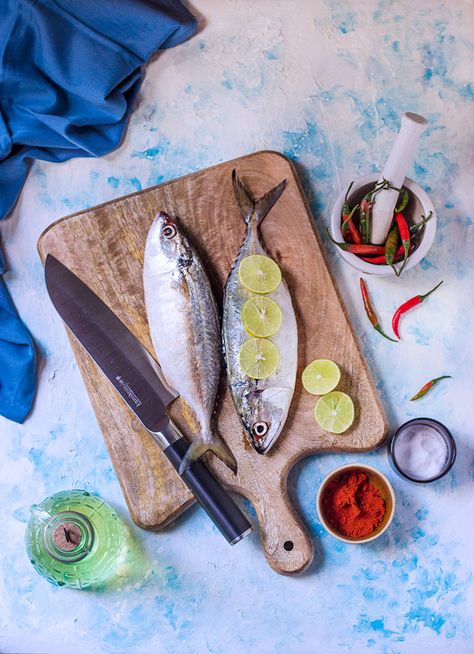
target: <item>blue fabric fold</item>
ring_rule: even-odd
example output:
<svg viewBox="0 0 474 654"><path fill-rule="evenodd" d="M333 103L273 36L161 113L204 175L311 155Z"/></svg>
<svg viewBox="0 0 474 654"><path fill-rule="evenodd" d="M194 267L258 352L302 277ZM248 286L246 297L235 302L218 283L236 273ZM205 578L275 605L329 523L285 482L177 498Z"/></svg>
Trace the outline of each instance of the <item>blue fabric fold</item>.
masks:
<svg viewBox="0 0 474 654"><path fill-rule="evenodd" d="M9 214L17 200L32 160L37 159L53 162L61 162L77 156L91 157L107 154L119 145L143 75L143 66L157 49L175 46L196 32L196 19L178 0L0 0L0 220ZM27 415L34 397L36 364L34 346L30 335L18 315L0 275L0 414L20 423Z"/></svg>
<svg viewBox="0 0 474 654"><path fill-rule="evenodd" d="M21 320L12 302L2 276L0 276L0 415L19 423L23 422L30 410L33 402L36 386L36 357L35 348L30 333Z"/></svg>
<svg viewBox="0 0 474 654"><path fill-rule="evenodd" d="M0 218L8 214L16 202L33 158L59 163L75 156L102 156L118 146L143 75L142 67L156 50L179 44L196 31L196 20L180 2L172 0L0 0Z"/></svg>

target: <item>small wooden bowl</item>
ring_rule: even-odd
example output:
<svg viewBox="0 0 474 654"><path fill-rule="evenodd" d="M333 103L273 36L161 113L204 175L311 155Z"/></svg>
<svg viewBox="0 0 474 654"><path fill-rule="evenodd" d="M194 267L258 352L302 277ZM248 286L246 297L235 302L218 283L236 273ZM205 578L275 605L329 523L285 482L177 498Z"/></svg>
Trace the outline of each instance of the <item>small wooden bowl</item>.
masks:
<svg viewBox="0 0 474 654"><path fill-rule="evenodd" d="M322 524L329 533L337 539L346 543L354 544L365 543L374 540L383 534L389 526L393 518L396 504L395 494L391 484L385 475L373 467L366 464L352 463L338 467L327 475L321 484L317 494L316 504L318 516ZM351 538L344 535L335 530L325 517L322 502L326 488L329 482L342 475L352 471L361 471L367 474L369 480L380 492L386 504L386 511L383 519L379 526L369 536L357 538Z"/></svg>

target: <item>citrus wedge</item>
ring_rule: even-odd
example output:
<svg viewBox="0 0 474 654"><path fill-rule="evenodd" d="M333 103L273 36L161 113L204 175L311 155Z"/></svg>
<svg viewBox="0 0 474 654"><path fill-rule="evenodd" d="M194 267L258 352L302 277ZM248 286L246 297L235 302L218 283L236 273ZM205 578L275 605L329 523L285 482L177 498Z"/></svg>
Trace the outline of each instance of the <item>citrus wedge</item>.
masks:
<svg viewBox="0 0 474 654"><path fill-rule="evenodd" d="M238 273L240 281L247 290L260 294L267 294L275 291L281 281L281 272L277 264L269 257L262 255L251 255L244 258L240 263Z"/></svg>
<svg viewBox="0 0 474 654"><path fill-rule="evenodd" d="M245 374L249 377L255 379L265 379L275 373L278 368L280 360L279 352L276 346L269 340L262 338L252 338L243 343L240 350L239 359L240 365Z"/></svg>
<svg viewBox="0 0 474 654"><path fill-rule="evenodd" d="M255 296L246 301L242 308L242 319L243 325L248 334L253 337L260 337L265 338L273 335L279 330L282 320L282 313L280 307L275 301L268 297L262 296Z"/></svg>
<svg viewBox="0 0 474 654"><path fill-rule="evenodd" d="M326 359L317 359L307 365L302 374L302 382L305 389L310 393L317 395L323 395L335 389L340 380L341 373L337 364L330 360Z"/></svg>
<svg viewBox="0 0 474 654"><path fill-rule="evenodd" d="M321 397L318 401L315 408L315 418L321 428L328 432L338 434L342 433L348 429L353 423L355 414L352 400L347 394L337 391L333 391Z"/></svg>

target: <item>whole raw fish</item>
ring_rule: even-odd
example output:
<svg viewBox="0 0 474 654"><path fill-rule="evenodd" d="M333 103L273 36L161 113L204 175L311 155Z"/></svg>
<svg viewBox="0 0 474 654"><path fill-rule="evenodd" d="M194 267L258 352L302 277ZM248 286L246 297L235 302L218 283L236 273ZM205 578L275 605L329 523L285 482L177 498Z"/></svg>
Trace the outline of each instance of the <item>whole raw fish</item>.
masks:
<svg viewBox="0 0 474 654"><path fill-rule="evenodd" d="M217 308L208 277L197 254L175 220L164 212L160 212L154 220L147 237L144 262L144 281L145 301L152 342L163 373L171 387L177 391L192 409L199 423L200 433L193 441L181 465L180 474L205 453L210 450L226 463L232 470L236 471L236 461L228 446L212 431L211 422L221 371L221 356L219 322Z"/></svg>
<svg viewBox="0 0 474 654"><path fill-rule="evenodd" d="M258 227L285 189L286 179L256 202L234 171L232 177L235 195L246 225L246 231L244 239L227 281L224 294L223 321L222 331L228 381L234 403L248 438L256 451L262 454L266 453L275 442L284 426L294 391L297 367L297 325L289 291L283 279L277 289L269 295L280 305L282 313L282 323L280 329L271 339L278 348L280 355L280 364L278 370L268 378L261 380L250 379L243 371L239 362L239 354L242 343L249 338L242 324L242 306L253 294L246 290L239 281L238 272L240 262L247 256L257 254L267 255L259 239Z"/></svg>

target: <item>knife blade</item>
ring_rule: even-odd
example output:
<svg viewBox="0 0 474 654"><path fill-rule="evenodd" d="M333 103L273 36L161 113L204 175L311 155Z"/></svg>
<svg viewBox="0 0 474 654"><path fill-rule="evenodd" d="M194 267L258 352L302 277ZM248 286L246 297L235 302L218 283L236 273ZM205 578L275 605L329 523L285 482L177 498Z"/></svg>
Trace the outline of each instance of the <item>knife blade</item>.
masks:
<svg viewBox="0 0 474 654"><path fill-rule="evenodd" d="M158 364L128 328L98 296L68 268L52 255L48 254L45 263L45 277L47 290L54 306L66 324L122 398L154 438L176 470L190 445L167 415L167 406L179 396L166 382ZM250 533L251 525L232 499L215 478L203 462L197 461L181 477L212 520L230 543L234 544Z"/></svg>

